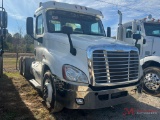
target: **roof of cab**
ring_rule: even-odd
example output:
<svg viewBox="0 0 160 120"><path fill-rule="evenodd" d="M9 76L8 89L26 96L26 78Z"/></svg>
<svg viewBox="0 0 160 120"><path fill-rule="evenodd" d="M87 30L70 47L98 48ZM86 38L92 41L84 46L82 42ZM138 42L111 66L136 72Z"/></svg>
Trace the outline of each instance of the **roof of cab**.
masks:
<svg viewBox="0 0 160 120"><path fill-rule="evenodd" d="M36 13L41 10L44 9L53 9L62 10L74 12L85 14L96 16L100 18L102 17L103 19L103 15L101 11L90 8L83 6L72 4L64 3L53 1L49 1L47 2L41 3L43 2L41 2L38 9L37 8Z"/></svg>

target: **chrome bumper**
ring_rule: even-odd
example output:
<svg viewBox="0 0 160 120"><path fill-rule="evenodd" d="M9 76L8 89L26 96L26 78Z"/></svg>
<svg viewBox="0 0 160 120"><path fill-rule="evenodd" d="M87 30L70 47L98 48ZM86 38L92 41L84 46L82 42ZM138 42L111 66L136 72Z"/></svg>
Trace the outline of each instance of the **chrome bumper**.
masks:
<svg viewBox="0 0 160 120"><path fill-rule="evenodd" d="M120 104L125 103L134 99L138 99L136 98L140 96L141 90L138 90L138 87L136 87L140 84L137 84L133 86L119 88L104 90L94 91L88 86L81 86L70 84L63 83L63 88L61 84L61 89L57 88L57 101L61 103L64 107L71 109L95 109L108 107ZM84 100L84 104L82 105L78 105L76 102L76 98L80 98Z"/></svg>

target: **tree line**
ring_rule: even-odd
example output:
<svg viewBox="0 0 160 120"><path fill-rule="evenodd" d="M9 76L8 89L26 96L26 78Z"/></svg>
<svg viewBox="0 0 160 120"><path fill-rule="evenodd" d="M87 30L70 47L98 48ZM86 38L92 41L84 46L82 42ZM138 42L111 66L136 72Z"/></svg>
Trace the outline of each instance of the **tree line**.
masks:
<svg viewBox="0 0 160 120"><path fill-rule="evenodd" d="M33 42L34 43L32 38L28 35L27 34L23 36L19 33L15 33L14 35L11 35L9 32L6 36L5 40L4 41L4 50L5 52L18 53L16 52L23 53L29 53L33 52L34 48Z"/></svg>

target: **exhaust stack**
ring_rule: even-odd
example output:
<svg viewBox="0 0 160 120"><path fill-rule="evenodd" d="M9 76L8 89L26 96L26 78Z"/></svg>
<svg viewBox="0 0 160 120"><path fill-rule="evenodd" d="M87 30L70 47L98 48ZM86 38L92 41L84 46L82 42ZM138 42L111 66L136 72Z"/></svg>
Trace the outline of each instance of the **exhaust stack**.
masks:
<svg viewBox="0 0 160 120"><path fill-rule="evenodd" d="M119 18L119 24L117 25L122 25L122 12L118 10Z"/></svg>
<svg viewBox="0 0 160 120"><path fill-rule="evenodd" d="M117 38L115 39L123 41L123 31L122 18L122 12L118 10L119 18L119 22L117 32Z"/></svg>

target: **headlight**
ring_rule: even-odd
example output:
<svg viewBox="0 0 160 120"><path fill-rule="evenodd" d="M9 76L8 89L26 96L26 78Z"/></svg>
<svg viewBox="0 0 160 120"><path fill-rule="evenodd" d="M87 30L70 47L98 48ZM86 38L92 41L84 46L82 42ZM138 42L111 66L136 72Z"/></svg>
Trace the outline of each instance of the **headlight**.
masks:
<svg viewBox="0 0 160 120"><path fill-rule="evenodd" d="M64 65L63 68L63 75L64 79L71 81L84 83L88 83L88 79L86 75L80 70L72 66L68 65Z"/></svg>

